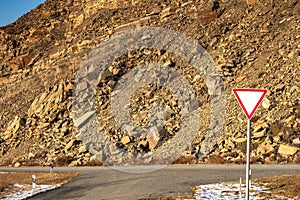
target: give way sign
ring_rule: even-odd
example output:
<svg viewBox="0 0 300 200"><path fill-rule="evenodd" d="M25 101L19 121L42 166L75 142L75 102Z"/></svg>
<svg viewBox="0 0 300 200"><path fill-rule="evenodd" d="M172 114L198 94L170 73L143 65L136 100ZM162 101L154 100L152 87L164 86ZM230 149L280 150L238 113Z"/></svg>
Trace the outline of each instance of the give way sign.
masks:
<svg viewBox="0 0 300 200"><path fill-rule="evenodd" d="M243 88L236 88L232 90L234 91L233 92L243 110L248 119L250 120L254 114L258 107L261 102L265 96L267 92L267 90L265 89L252 89L254 88L249 89Z"/></svg>

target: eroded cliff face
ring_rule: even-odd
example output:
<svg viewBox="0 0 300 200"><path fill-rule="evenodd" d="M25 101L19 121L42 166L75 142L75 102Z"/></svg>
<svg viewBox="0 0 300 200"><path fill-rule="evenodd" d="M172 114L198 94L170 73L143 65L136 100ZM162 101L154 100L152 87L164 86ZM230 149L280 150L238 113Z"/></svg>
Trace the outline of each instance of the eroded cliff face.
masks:
<svg viewBox="0 0 300 200"><path fill-rule="evenodd" d="M72 95L76 73L82 62L97 45L127 30L147 26L168 28L179 32L197 40L208 51L224 81L227 101L226 121L220 138L208 158L197 159L197 156L207 129L206 125L210 111L211 100L202 77L191 69L186 63L170 53L154 49L144 49L139 52L131 52L116 60L109 69L112 77L99 83L97 91L97 116L104 122L101 128L113 143L132 152L146 152L155 150L174 136L180 126L177 121L180 117L180 111L174 96L161 88L153 85L137 91L131 100L132 110L131 115L136 124L142 125L150 120L147 113L151 106L149 102L161 101L163 107L168 107L168 119L166 127L163 132L154 131L155 137L133 138L130 134L118 131L110 114L110 101L109 96L118 80L126 73L136 66L151 62L157 62L180 71L194 88L202 108L203 119L197 135L181 161L215 163L240 163L245 162L246 120L232 93L232 87L268 88L269 92L253 119L252 161L260 163L299 163L300 132L299 79L300 70L299 45L299 13L300 5L298 1L277 2L261 1L238 2L226 0L217 2L207 1L148 1L144 2L134 1L99 1L93 0L79 1L75 0L61 1L48 0L10 25L0 28L0 143L1 165L13 165L17 163L24 165L34 164L45 165L53 158L58 163L64 165L79 165L100 164L94 161L101 150L91 148L82 142L74 125L72 109Z"/></svg>

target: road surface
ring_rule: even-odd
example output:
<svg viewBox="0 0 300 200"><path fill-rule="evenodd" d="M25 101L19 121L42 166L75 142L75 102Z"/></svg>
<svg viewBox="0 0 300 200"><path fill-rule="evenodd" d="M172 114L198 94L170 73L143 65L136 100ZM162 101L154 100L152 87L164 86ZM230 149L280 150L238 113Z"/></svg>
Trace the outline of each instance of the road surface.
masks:
<svg viewBox="0 0 300 200"><path fill-rule="evenodd" d="M121 200L140 199L163 196L179 196L190 192L192 187L202 184L214 183L226 181L238 181L240 177L245 177L245 165L201 165L197 166L171 166L150 172L144 173L129 173L105 167L91 167L69 168L55 168L55 171L65 172L66 171L78 171L80 174L70 182L60 188L31 198L33 200L57 200L61 199L78 200L91 200L114 199ZM252 171L252 178L266 177L289 174L300 174L300 165L251 165ZM26 168L0 168L0 171L49 171L49 168L39 168L30 167ZM127 168L136 172L145 169L145 167L136 167L134 168Z"/></svg>

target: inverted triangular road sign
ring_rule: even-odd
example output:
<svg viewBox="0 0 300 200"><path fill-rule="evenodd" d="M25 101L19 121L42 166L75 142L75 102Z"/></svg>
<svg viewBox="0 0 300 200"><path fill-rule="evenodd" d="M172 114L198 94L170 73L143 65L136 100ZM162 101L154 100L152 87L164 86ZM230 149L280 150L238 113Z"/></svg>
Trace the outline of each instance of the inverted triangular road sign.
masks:
<svg viewBox="0 0 300 200"><path fill-rule="evenodd" d="M240 88L237 88L233 89L234 94L242 108L244 112L248 119L251 119L259 105L265 96L267 92L267 90L265 89L250 89Z"/></svg>

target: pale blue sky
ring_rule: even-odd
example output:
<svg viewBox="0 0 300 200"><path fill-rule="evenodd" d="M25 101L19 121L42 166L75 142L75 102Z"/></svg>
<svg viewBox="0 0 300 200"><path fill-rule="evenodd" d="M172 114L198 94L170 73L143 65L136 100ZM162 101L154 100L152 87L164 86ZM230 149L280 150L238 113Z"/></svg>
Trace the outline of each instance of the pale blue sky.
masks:
<svg viewBox="0 0 300 200"><path fill-rule="evenodd" d="M40 4L46 1L44 0L0 0L0 26L4 26L11 23L15 21L24 14L28 12L36 7Z"/></svg>

